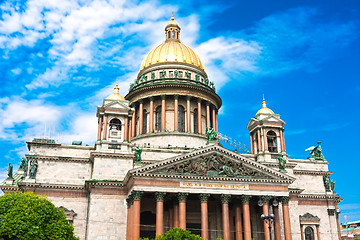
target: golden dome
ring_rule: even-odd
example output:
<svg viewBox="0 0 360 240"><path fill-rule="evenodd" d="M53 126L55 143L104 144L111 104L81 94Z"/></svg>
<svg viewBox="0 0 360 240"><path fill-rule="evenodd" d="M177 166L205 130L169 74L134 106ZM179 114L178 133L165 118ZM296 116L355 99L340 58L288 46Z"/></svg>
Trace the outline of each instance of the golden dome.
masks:
<svg viewBox="0 0 360 240"><path fill-rule="evenodd" d="M267 115L274 114L274 113L271 109L267 108L265 99L264 98L263 96L262 108L256 113L255 117L259 116L260 115Z"/></svg>
<svg viewBox="0 0 360 240"><path fill-rule="evenodd" d="M203 64L197 54L189 47L185 45L180 42L180 28L178 24L174 19L174 16L168 23L165 29L166 41L158 46L151 50L144 59L140 67L140 71L149 66L160 63L185 63L193 65L204 70Z"/></svg>
<svg viewBox="0 0 360 240"><path fill-rule="evenodd" d="M114 93L105 99L108 100L125 100L125 98L119 94L119 88L117 83L116 86L114 88Z"/></svg>

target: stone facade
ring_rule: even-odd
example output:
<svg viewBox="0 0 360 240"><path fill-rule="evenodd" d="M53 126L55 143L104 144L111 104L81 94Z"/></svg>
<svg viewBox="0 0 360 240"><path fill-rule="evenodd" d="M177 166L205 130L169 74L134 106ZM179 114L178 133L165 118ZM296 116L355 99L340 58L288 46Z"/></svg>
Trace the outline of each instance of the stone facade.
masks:
<svg viewBox="0 0 360 240"><path fill-rule="evenodd" d="M340 199L331 186L327 160L291 159L286 151L284 128L285 122L267 107L264 99L263 106L249 122L247 128L250 134L250 152L232 152L222 147L217 138L212 139L210 131L218 132L218 111L221 106L221 98L216 94L214 85L210 82L199 59L193 64L190 59L195 53L177 52L177 59L183 59L182 62L164 60L170 52L177 49L180 29L173 18L166 29L168 49L154 61L147 55L146 66L142 67L126 98L120 96L117 85L113 94L104 100L102 105L97 107L98 127L97 141L94 146L62 145L48 139L36 139L28 143L27 167L16 174L16 181L5 180L0 187L4 191L32 191L38 194L45 194L58 207L63 207L72 213L68 219L75 227L76 234L83 240L121 239L135 240L139 237L153 237L175 227L186 228L208 239L224 238L224 240L254 239L299 240L310 239L339 240L338 205ZM259 218L262 214L275 217L271 221L271 232L267 222Z"/></svg>

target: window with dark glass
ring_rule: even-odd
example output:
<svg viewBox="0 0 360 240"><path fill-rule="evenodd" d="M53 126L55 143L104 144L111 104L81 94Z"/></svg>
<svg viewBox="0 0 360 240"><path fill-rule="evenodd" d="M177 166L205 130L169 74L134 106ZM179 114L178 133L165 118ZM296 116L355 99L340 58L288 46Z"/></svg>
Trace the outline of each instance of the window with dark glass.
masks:
<svg viewBox="0 0 360 240"><path fill-rule="evenodd" d="M160 131L161 129L161 114L162 108L163 107L159 106L156 108L155 115L155 130Z"/></svg>
<svg viewBox="0 0 360 240"><path fill-rule="evenodd" d="M178 122L179 132L185 132L185 108L183 106L179 105L178 108Z"/></svg>
<svg viewBox="0 0 360 240"><path fill-rule="evenodd" d="M198 128L199 130L198 125L198 109L194 109L193 117L194 125L193 123L194 129L194 133L198 133Z"/></svg>
<svg viewBox="0 0 360 240"><path fill-rule="evenodd" d="M116 130L121 131L121 121L119 119L115 118L111 120L109 124L110 130Z"/></svg>
<svg viewBox="0 0 360 240"><path fill-rule="evenodd" d="M314 240L314 232L312 228L312 227L309 226L305 228L305 240Z"/></svg>
<svg viewBox="0 0 360 240"><path fill-rule="evenodd" d="M273 131L271 130L267 132L267 136L268 150L270 152L277 152L277 146L276 137L276 133Z"/></svg>

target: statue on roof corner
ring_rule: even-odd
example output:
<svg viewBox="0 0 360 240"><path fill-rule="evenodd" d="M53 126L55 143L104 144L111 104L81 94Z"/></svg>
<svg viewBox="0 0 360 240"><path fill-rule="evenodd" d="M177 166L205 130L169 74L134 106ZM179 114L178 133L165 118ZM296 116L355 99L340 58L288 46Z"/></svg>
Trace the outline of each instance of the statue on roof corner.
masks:
<svg viewBox="0 0 360 240"><path fill-rule="evenodd" d="M216 132L213 128L209 127L211 128L206 128L206 134L209 142L210 141L216 141L217 139L217 134Z"/></svg>
<svg viewBox="0 0 360 240"><path fill-rule="evenodd" d="M286 172L285 168L286 160L283 155L279 155L278 157L279 167L279 171L282 172Z"/></svg>
<svg viewBox="0 0 360 240"><path fill-rule="evenodd" d="M142 148L141 148L138 146L137 145L134 151L135 161L135 163L139 163L141 162L141 158Z"/></svg>
<svg viewBox="0 0 360 240"><path fill-rule="evenodd" d="M13 166L10 162L8 165L8 179L13 179Z"/></svg>
<svg viewBox="0 0 360 240"><path fill-rule="evenodd" d="M19 168L20 170L24 170L26 165L26 161L25 158L22 158L21 161Z"/></svg>
<svg viewBox="0 0 360 240"><path fill-rule="evenodd" d="M322 153L321 142L319 142L321 141L317 142L318 146L314 146L310 147L304 151L311 151L310 153L310 157L308 157L308 159L313 160L325 160L325 158L323 154Z"/></svg>

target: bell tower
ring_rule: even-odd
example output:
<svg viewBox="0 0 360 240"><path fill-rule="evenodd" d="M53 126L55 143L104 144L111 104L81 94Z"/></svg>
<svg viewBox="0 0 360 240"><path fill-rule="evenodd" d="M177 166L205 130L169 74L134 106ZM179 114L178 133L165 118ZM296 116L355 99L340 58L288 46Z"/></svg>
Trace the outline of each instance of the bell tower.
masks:
<svg viewBox="0 0 360 240"><path fill-rule="evenodd" d="M284 132L284 128L285 122L281 119L279 114L275 114L271 109L267 108L267 104L264 97L263 98L262 107L256 114L254 118L251 118L247 126L248 131L249 129L251 148L251 153L255 155L257 161L278 161L277 159L279 155L283 155L287 156L285 146Z"/></svg>

